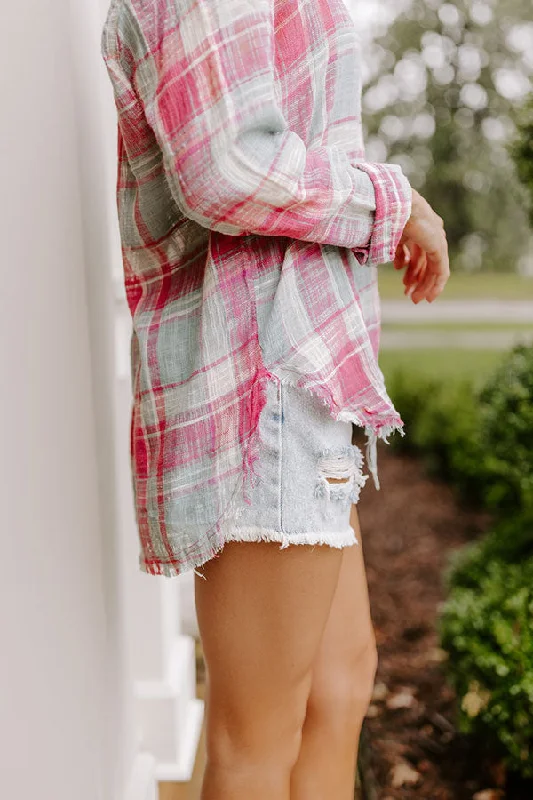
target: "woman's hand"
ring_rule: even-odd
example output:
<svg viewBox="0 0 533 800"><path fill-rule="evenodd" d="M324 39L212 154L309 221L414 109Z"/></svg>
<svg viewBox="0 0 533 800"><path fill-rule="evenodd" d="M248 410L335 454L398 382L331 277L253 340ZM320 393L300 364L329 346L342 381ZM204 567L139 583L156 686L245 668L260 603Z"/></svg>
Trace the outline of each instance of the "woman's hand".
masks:
<svg viewBox="0 0 533 800"><path fill-rule="evenodd" d="M430 303L441 293L448 280L450 273L447 239L442 218L433 210L429 204L416 190L412 188L412 206L411 215L405 226L396 250L394 261L395 269L406 269L403 279L405 294L409 295L415 304L425 299Z"/></svg>

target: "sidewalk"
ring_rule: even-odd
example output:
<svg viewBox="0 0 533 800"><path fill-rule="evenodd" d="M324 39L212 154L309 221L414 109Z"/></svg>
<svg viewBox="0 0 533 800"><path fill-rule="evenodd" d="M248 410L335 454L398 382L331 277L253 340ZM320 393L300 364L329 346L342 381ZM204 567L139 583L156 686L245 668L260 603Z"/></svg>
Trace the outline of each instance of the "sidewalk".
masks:
<svg viewBox="0 0 533 800"><path fill-rule="evenodd" d="M406 297L405 300L393 301L382 301L381 307L382 313L382 322L387 323L397 323L422 324L446 322L474 323L478 322L495 323L511 322L516 323L530 323L533 327L533 301L457 300L449 301L438 299L432 303L422 302L416 305Z"/></svg>
<svg viewBox="0 0 533 800"><path fill-rule="evenodd" d="M471 331L461 330L459 325L457 330L418 330L415 323L412 331L400 330L382 330L380 342L381 348L389 350L424 349L457 349L480 350L502 350L509 349L520 341L529 345L533 344L533 324L531 332L507 330Z"/></svg>

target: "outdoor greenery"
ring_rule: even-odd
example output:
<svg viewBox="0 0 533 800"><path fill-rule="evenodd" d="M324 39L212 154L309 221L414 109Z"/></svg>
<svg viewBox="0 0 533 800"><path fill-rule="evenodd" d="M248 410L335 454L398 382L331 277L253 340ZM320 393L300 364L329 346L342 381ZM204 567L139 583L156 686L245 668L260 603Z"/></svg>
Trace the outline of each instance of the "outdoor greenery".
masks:
<svg viewBox="0 0 533 800"><path fill-rule="evenodd" d="M520 180L521 171L507 148L516 133L518 112L531 89L533 34L529 3L517 0L456 0L452 3L441 0L414 0L403 4L404 10L386 30L369 44L365 59L368 70L364 90L366 156L373 160L399 162L412 183L445 220L452 267L471 271L513 271L529 256L530 238L528 222L528 193ZM527 137L521 139L523 148L529 146ZM531 126L530 116L523 124Z"/></svg>
<svg viewBox="0 0 533 800"><path fill-rule="evenodd" d="M493 527L488 535L452 555L444 578L449 592L438 619L442 646L450 655L446 669L460 699L459 722L462 730L476 733L499 750L510 768L533 778L533 752L529 751L533 740L533 348L520 345L500 357L500 362L486 380L476 385L462 378L454 380L417 376L407 372L397 372L389 381L391 395L406 424L408 436L392 438L391 446L420 453L429 469L453 486L463 502L492 511Z"/></svg>
<svg viewBox="0 0 533 800"><path fill-rule="evenodd" d="M486 452L485 469L487 476L487 504L501 513L516 513L517 509L528 510L533 508L533 348L516 347L486 383L480 394L479 436L481 445Z"/></svg>
<svg viewBox="0 0 533 800"><path fill-rule="evenodd" d="M382 351L380 361L390 394L405 423L407 436L390 438L393 449L417 453L430 472L449 482L462 503L491 512L491 532L451 555L444 577L447 594L438 619L441 645L450 654L445 667L459 697L459 726L499 752L509 769L533 779L533 347L521 343L506 353L452 349ZM533 100L531 93L533 30L529 5L519 0L461 0L406 0L404 13L371 46L370 70L364 100L372 115L366 156L400 163L413 184L445 220L452 267L447 298L532 299L533 280L517 275L496 275L531 261L531 232L528 224L533 223ZM400 299L403 283L392 269L381 268L380 293L383 299ZM454 274L458 268L479 274ZM415 328L423 337L426 326Z"/></svg>
<svg viewBox="0 0 533 800"><path fill-rule="evenodd" d="M462 272L458 272L454 269L443 294L436 302L439 303L443 300L481 300L486 299L501 300L533 300L533 277L527 277L512 273L501 273L477 272L473 274ZM402 274L389 265L380 265L378 271L380 296L384 300L404 300Z"/></svg>
<svg viewBox="0 0 533 800"><path fill-rule="evenodd" d="M389 377L389 391L404 420L409 435L403 437L394 437L391 441L393 448L420 453L430 472L444 479L456 488L463 501L484 506L500 513L533 506L533 348L518 344L510 353L498 354L499 363L487 379L476 387L471 379L428 376L400 368Z"/></svg>
<svg viewBox="0 0 533 800"><path fill-rule="evenodd" d="M482 457L478 410L475 395L471 383L464 380L443 380L436 378L417 377L406 371L396 373L389 382L390 394L405 423L406 437L391 437L391 446L398 451L417 453L422 458L429 473L449 482L464 502L477 505L481 503L487 488L485 463Z"/></svg>
<svg viewBox="0 0 533 800"><path fill-rule="evenodd" d="M389 350L383 349L380 353L379 362L387 380L387 384L396 383L398 376L404 376L411 381L423 383L430 377L435 378L439 384L448 379L454 383L462 378L479 382L486 378L497 365L501 358L501 351L495 350L472 350L461 348L423 348L417 347L409 349ZM427 395L425 402L429 402L431 395ZM421 397L423 397L421 385Z"/></svg>
<svg viewBox="0 0 533 800"><path fill-rule="evenodd" d="M529 540L529 557L514 562L506 558L508 553L492 554L484 541L462 551L463 562L458 562L451 579L450 592L440 620L442 646L450 653L449 675L460 699L460 730L478 735L487 744L491 743L505 754L507 765L526 777L533 777L533 561L532 553L533 539ZM517 536L522 540L523 527L517 525Z"/></svg>
<svg viewBox="0 0 533 800"><path fill-rule="evenodd" d="M530 221L533 227L533 98L530 97L527 103L517 111L515 116L516 132L515 136L511 141L509 147L509 151L516 165L518 177L527 189L530 201L529 208L529 213Z"/></svg>

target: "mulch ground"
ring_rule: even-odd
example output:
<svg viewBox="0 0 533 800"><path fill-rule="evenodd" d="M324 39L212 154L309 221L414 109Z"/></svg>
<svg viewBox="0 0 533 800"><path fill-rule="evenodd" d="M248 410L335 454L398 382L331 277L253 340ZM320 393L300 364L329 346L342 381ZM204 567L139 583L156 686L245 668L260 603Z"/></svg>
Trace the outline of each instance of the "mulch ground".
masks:
<svg viewBox="0 0 533 800"><path fill-rule="evenodd" d="M359 508L372 614L379 652L379 663L373 699L364 725L360 755L367 800L423 798L427 800L494 800L501 798L516 800L533 797L532 786L501 789L505 779L503 769L456 729L456 697L446 681L443 666L445 654L440 650L435 624L439 605L444 598L442 574L448 552L477 537L491 522L486 515L466 511L458 506L449 487L427 476L419 462L409 457L395 455L385 444L379 450L379 463L381 491L377 493L369 479L361 495Z"/></svg>

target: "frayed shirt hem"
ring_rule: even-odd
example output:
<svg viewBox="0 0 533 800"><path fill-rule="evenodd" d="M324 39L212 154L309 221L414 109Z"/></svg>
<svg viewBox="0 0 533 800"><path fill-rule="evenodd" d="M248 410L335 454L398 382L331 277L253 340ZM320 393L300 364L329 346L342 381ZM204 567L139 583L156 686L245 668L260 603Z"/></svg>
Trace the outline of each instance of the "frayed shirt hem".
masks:
<svg viewBox="0 0 533 800"><path fill-rule="evenodd" d="M220 554L226 543L231 542L265 542L280 543L280 549L285 549L292 545L328 546L336 548L342 548L359 544L354 528L350 526L344 531L315 531L294 533L262 528L258 526L246 526L248 527L233 528L225 530L222 541L200 560L182 561L177 563L154 561L146 561L141 555L139 559L139 566L141 571L150 574L168 577L175 577L191 570L200 577L205 578L197 569Z"/></svg>
<svg viewBox="0 0 533 800"><path fill-rule="evenodd" d="M200 558L188 557L186 553L176 554L175 560L153 556L149 559L142 552L139 558L139 569L148 574L173 577L200 566L218 555L227 541L278 541L282 543L281 549L292 544L317 544L326 543L340 548L358 542L351 525L346 532L315 532L295 534L272 530L239 527L235 525L241 498L246 497L248 488L255 483L256 476L254 465L260 451L259 418L266 401L266 385L269 380L281 381L279 377L263 367L257 373L252 389L249 408L253 421L248 438L243 444L243 461L240 479L237 480L230 498L217 521L198 538L209 542L209 547ZM349 422L364 429L367 439L367 464L376 488L380 489L377 465L377 441L380 437L386 444L390 434L398 430L404 436L402 417L393 409L384 414L372 413L367 408L339 409L321 385L300 386L314 394L325 404L334 419ZM299 385L292 379L283 379L286 384ZM168 539L180 539L177 532Z"/></svg>

